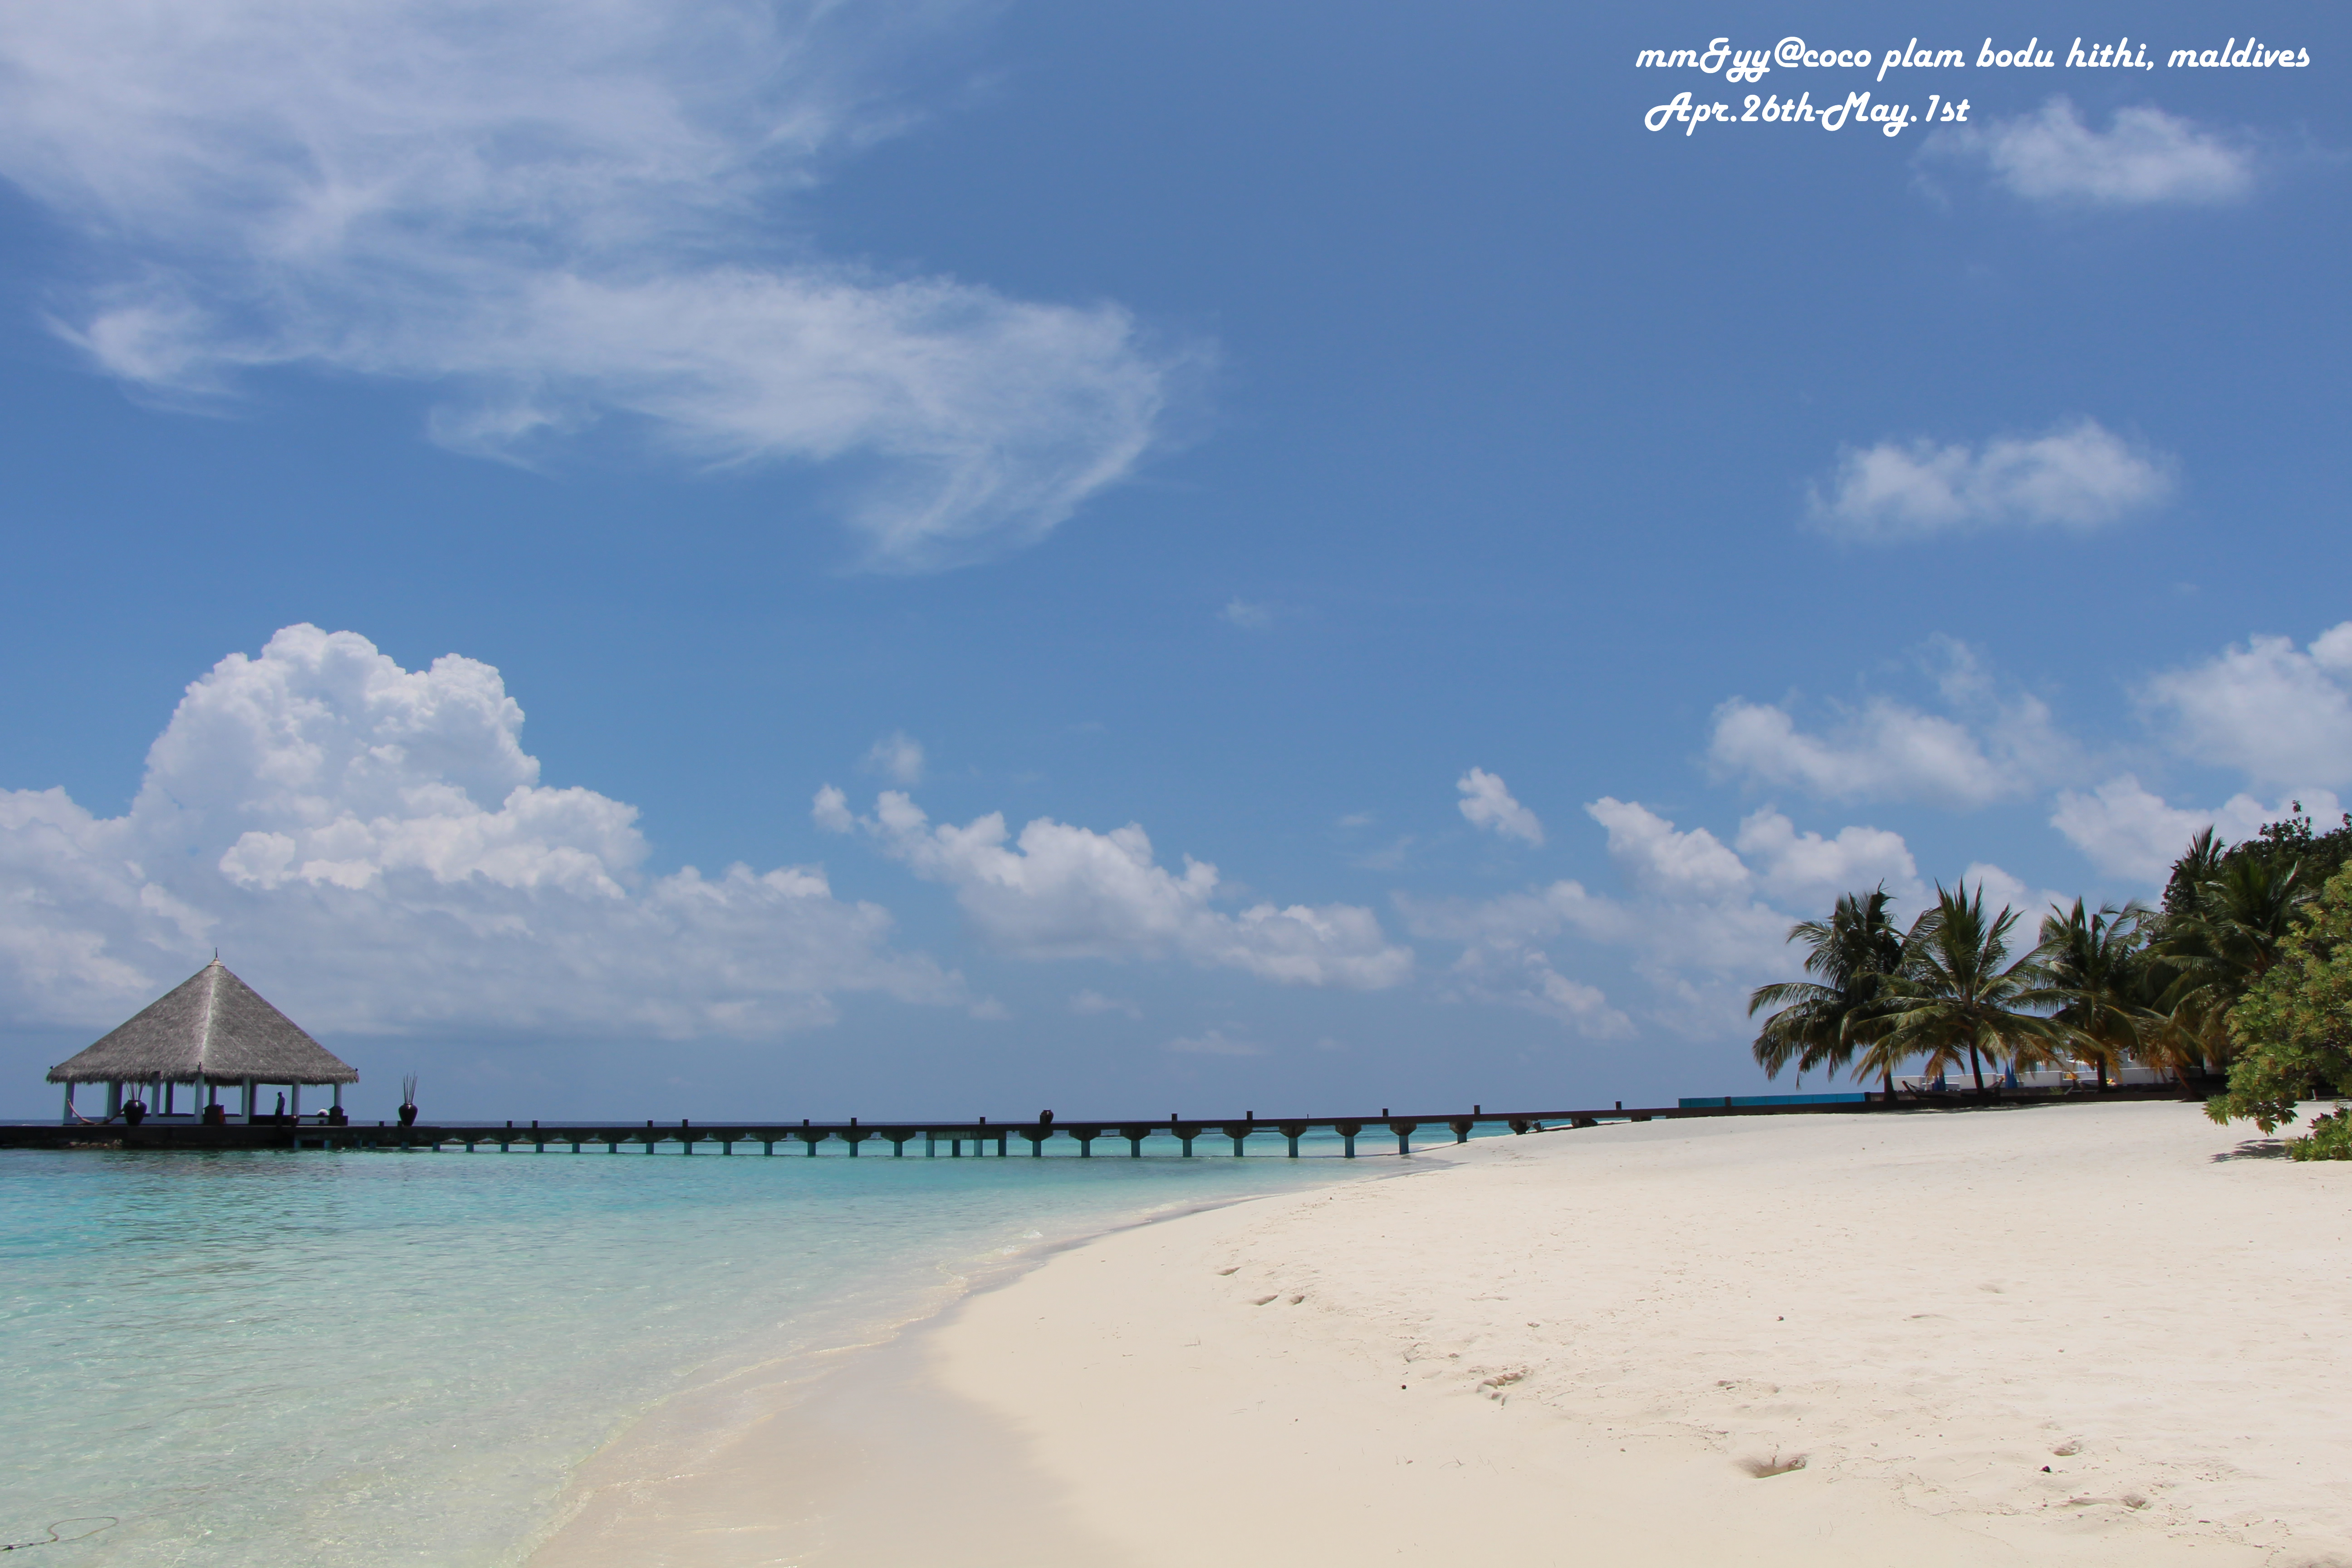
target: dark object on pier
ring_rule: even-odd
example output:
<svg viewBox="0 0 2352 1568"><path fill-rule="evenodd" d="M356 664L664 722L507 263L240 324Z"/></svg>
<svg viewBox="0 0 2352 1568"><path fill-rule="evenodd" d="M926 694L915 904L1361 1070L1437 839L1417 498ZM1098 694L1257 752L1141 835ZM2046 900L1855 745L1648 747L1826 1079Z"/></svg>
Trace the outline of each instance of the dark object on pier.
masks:
<svg viewBox="0 0 2352 1568"><path fill-rule="evenodd" d="M1053 1124L1055 1118L1055 1112L1048 1109L1041 1111L1038 1121L1040 1127L1049 1127Z"/></svg>

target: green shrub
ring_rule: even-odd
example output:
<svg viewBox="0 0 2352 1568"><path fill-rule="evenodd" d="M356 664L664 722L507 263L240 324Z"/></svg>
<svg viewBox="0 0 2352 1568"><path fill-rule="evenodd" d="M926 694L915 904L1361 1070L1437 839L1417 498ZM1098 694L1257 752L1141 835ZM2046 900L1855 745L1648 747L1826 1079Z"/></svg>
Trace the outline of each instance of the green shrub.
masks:
<svg viewBox="0 0 2352 1568"><path fill-rule="evenodd" d="M2352 1111L2340 1105L2336 1111L2315 1118L2309 1134L2288 1141L2286 1148L2290 1158L2299 1161L2352 1160Z"/></svg>
<svg viewBox="0 0 2352 1568"><path fill-rule="evenodd" d="M2296 1103L2318 1093L2352 1093L2352 868L2332 877L2315 900L2298 917L2293 934L2281 944L2277 961L2238 1001L2228 1015L2228 1028L2238 1050L2225 1093L2208 1103L2213 1120L2252 1119L2266 1132L2294 1119ZM2328 1138L2346 1137L2340 1127L2325 1134Z"/></svg>

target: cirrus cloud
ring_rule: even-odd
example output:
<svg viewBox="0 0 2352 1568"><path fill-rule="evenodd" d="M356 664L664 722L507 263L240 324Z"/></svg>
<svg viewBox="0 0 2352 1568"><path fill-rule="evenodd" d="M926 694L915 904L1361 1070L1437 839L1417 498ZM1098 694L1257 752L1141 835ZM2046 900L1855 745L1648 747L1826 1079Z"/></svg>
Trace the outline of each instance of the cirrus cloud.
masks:
<svg viewBox="0 0 2352 1568"><path fill-rule="evenodd" d="M454 8L420 0L211 0L190 7L94 0L85 5L11 8L0 20L0 173L87 241L94 275L54 290L57 328L105 372L168 400L218 398L255 366L298 365L432 386L434 438L457 449L519 459L551 453L592 425L614 426L691 465L832 464L855 476L843 504L874 567L931 569L1036 540L1132 468L1154 441L1171 374L1192 352L1155 353L1117 305L1024 302L959 279L893 275L824 258L781 220L836 159L911 118L887 89L961 6L727 0L685 8L636 0L576 6L535 0Z"/></svg>

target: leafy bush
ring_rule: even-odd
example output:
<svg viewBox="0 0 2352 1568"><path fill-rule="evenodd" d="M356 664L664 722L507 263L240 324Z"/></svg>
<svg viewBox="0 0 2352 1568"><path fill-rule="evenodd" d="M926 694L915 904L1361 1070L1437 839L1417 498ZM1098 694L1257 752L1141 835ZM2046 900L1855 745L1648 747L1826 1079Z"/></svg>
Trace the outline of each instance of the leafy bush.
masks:
<svg viewBox="0 0 2352 1568"><path fill-rule="evenodd" d="M2288 1142L2287 1150L2290 1158L2299 1161L2352 1160L2352 1110L2340 1107L2336 1112L2315 1118L2310 1133Z"/></svg>
<svg viewBox="0 0 2352 1568"><path fill-rule="evenodd" d="M2277 961L2241 997L2228 1014L2228 1027L2237 1050L2226 1092L2209 1102L2208 1111L2216 1121L2251 1118L2266 1132L2294 1119L2297 1102L2324 1093L2352 1092L2352 868L2333 875L2316 899L2297 917L2292 933L2280 944ZM2330 1142L2352 1137L2339 1123L2310 1138Z"/></svg>

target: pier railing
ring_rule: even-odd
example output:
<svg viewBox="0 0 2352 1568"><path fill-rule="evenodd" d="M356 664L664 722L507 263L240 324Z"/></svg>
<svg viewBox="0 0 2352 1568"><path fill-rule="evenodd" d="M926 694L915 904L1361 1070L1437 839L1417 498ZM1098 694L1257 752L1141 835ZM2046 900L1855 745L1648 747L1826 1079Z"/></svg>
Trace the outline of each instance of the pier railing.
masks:
<svg viewBox="0 0 2352 1568"><path fill-rule="evenodd" d="M1236 1158L1255 1149L1298 1158L1300 1139L1321 1131L1339 1139L1342 1157L1356 1158L1358 1139L1393 1137L1400 1155L1422 1145L1465 1142L1478 1132L1523 1134L1625 1122L1752 1116L1871 1114L1962 1110L2074 1100L2179 1099L2183 1089L2164 1085L2112 1089L2103 1095L2032 1089L1888 1101L1883 1095L1831 1102L1740 1103L1738 1097L1671 1106L1500 1112L1451 1112L1343 1116L1126 1121L1074 1119L1024 1122L975 1121L739 1122L646 1121L448 1122L413 1125L232 1124L85 1122L0 1123L0 1148L297 1149L432 1152L450 1149L652 1154L657 1152L816 1155L823 1145L837 1142L846 1155L905 1157L915 1148L925 1157L1041 1156L1058 1140L1069 1140L1080 1158L1098 1157L1097 1143L1114 1156L1142 1158L1148 1142L1160 1152L1193 1158L1200 1140L1228 1142Z"/></svg>

